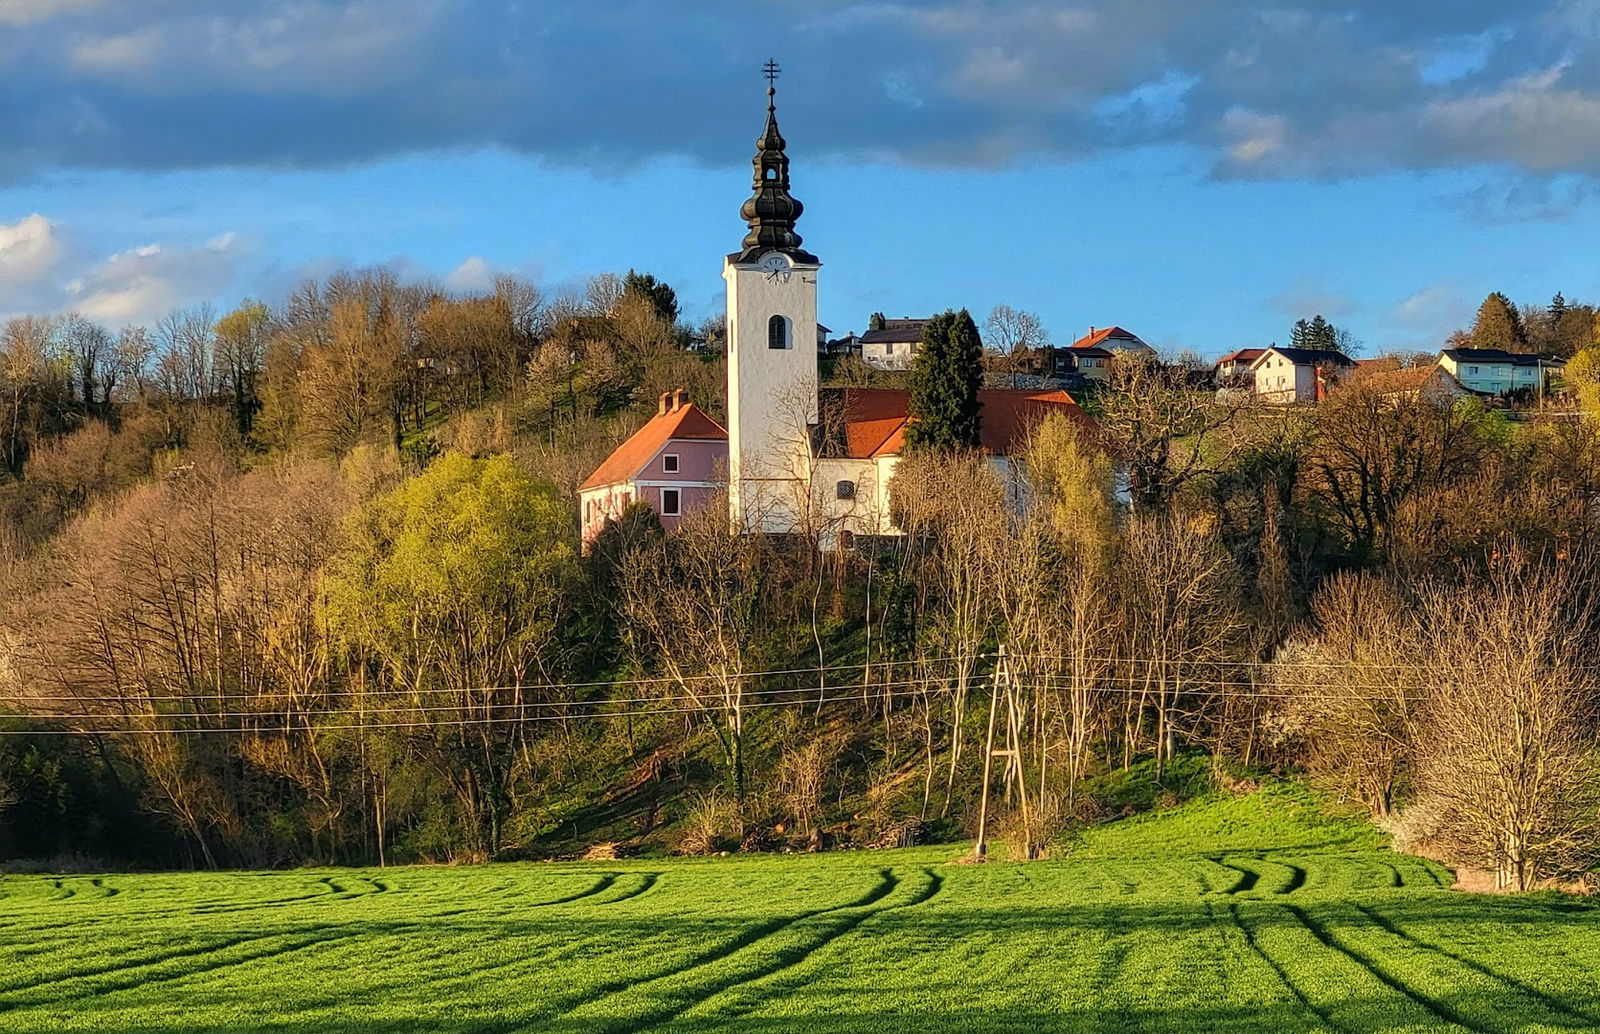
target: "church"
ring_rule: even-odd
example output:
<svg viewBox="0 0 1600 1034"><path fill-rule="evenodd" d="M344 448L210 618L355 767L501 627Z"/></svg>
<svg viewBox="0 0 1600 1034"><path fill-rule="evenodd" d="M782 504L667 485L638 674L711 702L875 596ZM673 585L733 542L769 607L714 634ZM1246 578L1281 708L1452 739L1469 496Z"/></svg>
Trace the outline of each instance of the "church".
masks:
<svg viewBox="0 0 1600 1034"><path fill-rule="evenodd" d="M725 429L680 392L661 397L656 415L622 445L579 488L582 529L585 544L634 500L648 503L671 531L685 515L725 497L731 526L737 532L802 535L827 549L860 535L900 535L890 516L890 483L905 446L909 393L903 390L822 387L816 347L820 258L805 249L796 227L804 206L791 194L790 163L777 121L774 86L768 85L765 126L754 157L753 193L740 208L748 229L739 250L723 259L727 306L727 425ZM1031 427L1051 413L1062 413L1088 427L1091 421L1064 390L981 390L980 394L980 450L1002 467L1023 444Z"/></svg>

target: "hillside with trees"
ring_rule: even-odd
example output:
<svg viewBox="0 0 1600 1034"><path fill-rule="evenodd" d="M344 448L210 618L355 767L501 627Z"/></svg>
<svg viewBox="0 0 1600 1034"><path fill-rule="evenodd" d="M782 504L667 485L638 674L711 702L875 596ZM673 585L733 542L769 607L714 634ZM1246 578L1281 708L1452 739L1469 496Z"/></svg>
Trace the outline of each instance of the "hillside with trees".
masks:
<svg viewBox="0 0 1600 1034"><path fill-rule="evenodd" d="M1196 390L1182 369L1124 361L1094 403L1098 433L1051 421L1035 429L1016 484L971 450L977 331L964 311L936 319L910 386L931 433L895 476L896 519L909 535L830 553L790 539L732 538L715 509L667 536L643 507L608 527L587 556L578 545L575 487L676 386L720 418L724 377L717 327L682 327L671 290L647 275L597 278L585 298L553 297L509 278L484 295L458 296L364 272L308 284L275 309L251 301L219 316L202 308L115 333L77 317L13 319L0 333L5 601L0 636L0 855L203 866L541 857L603 842L684 851L895 845L974 834L987 784L993 825L1026 855L1126 807L1129 772L1152 781L1151 800L1178 792L1173 772L1253 770L1303 774L1367 808L1411 844L1521 886L1592 864L1595 844L1600 486L1600 430L1594 421L1536 414L1516 421L1475 401L1396 394L1356 377L1317 406L1263 413L1241 399Z"/></svg>

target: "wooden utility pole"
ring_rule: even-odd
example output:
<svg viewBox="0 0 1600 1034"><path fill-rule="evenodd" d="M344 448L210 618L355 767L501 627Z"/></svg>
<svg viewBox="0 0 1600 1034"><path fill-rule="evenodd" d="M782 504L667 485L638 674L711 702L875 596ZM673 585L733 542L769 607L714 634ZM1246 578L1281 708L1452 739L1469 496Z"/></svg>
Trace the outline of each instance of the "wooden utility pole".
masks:
<svg viewBox="0 0 1600 1034"><path fill-rule="evenodd" d="M981 796L979 828L974 853L977 860L985 860L987 856L987 821L994 746L995 729L1001 680L1005 665L1005 650L1002 644L995 670L991 677L991 699L989 712Z"/></svg>

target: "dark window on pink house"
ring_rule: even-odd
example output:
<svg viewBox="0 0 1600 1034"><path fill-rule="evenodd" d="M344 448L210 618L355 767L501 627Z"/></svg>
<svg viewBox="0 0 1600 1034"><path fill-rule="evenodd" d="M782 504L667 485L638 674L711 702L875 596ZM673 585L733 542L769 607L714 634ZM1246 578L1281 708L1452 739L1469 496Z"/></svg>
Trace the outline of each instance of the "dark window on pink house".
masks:
<svg viewBox="0 0 1600 1034"><path fill-rule="evenodd" d="M678 473L680 469L679 462L679 456L676 454L664 454L662 460L664 473Z"/></svg>
<svg viewBox="0 0 1600 1034"><path fill-rule="evenodd" d="M661 494L661 512L663 516L678 516L681 512L681 501L679 489L664 488Z"/></svg>

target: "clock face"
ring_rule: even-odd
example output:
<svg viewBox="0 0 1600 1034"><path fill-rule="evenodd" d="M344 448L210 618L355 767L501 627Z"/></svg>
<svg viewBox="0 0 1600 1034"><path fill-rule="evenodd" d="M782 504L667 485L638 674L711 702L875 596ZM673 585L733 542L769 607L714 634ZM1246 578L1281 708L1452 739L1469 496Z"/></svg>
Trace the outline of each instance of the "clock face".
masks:
<svg viewBox="0 0 1600 1034"><path fill-rule="evenodd" d="M774 252L766 255L759 261L759 267L763 270L770 273L787 273L790 269L790 262L784 254Z"/></svg>

